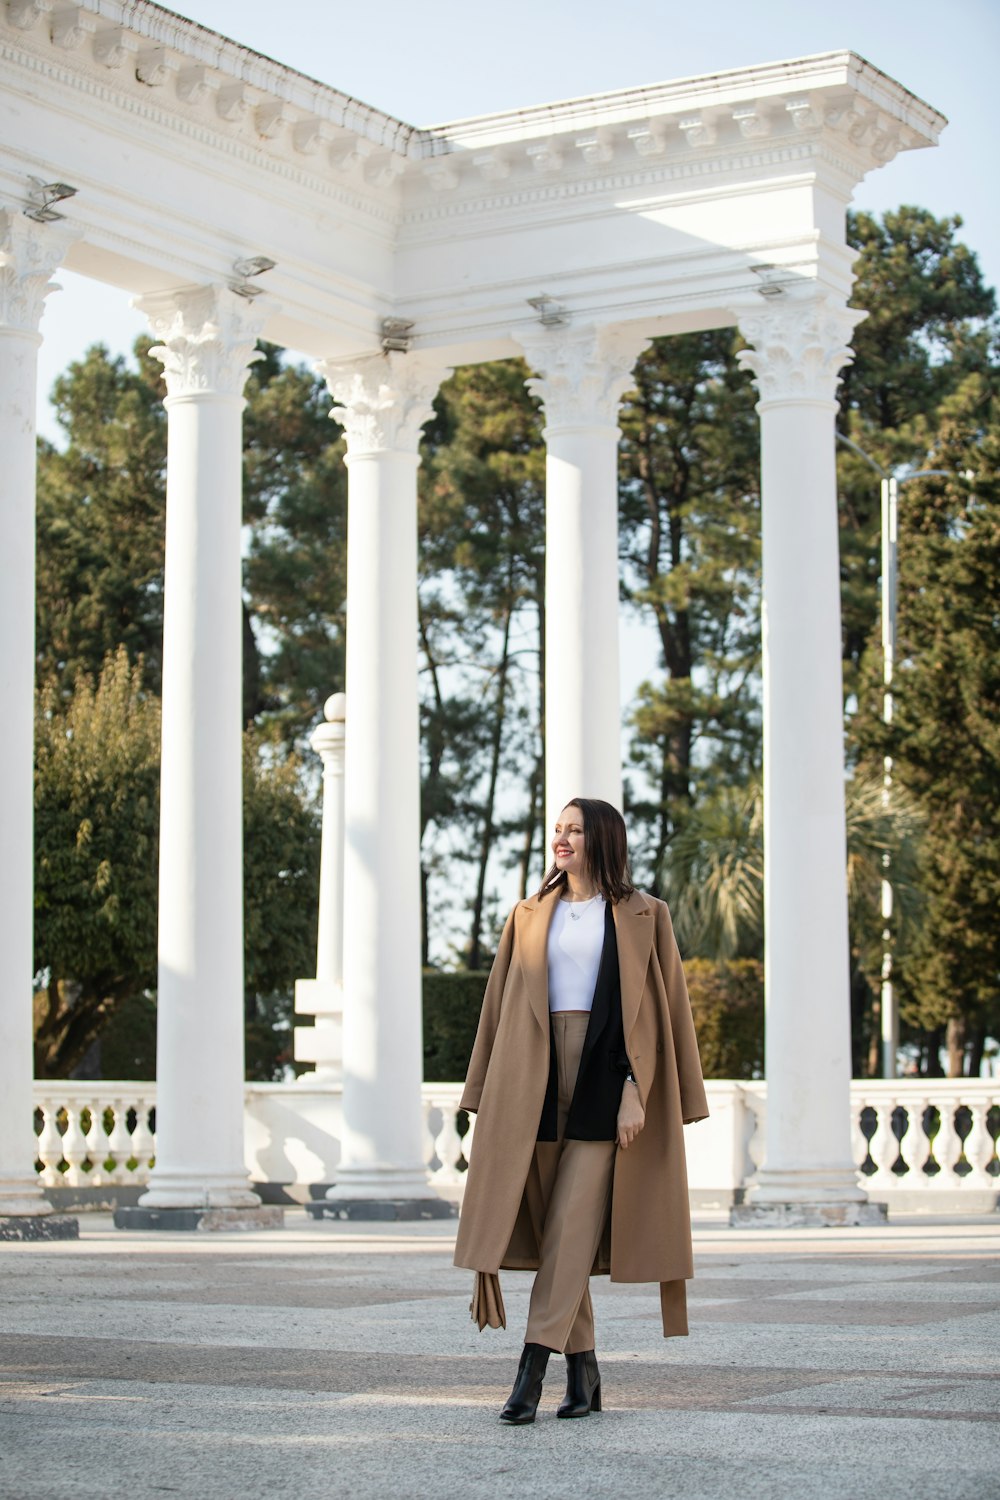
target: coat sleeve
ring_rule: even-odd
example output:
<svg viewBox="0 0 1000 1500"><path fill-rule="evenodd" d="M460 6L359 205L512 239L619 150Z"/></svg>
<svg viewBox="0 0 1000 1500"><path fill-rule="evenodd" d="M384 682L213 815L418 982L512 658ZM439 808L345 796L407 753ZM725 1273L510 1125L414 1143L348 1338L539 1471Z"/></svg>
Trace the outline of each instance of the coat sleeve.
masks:
<svg viewBox="0 0 1000 1500"><path fill-rule="evenodd" d="M684 972L666 903L660 902L657 907L656 930L656 944L657 956L666 989L681 1098L683 1123L688 1124L705 1118L709 1115L698 1047Z"/></svg>
<svg viewBox="0 0 1000 1500"><path fill-rule="evenodd" d="M508 916L492 967L484 996L480 1019L467 1074L464 1090L459 1107L470 1112L478 1110L500 1017L501 1005L512 956L514 941L514 910Z"/></svg>

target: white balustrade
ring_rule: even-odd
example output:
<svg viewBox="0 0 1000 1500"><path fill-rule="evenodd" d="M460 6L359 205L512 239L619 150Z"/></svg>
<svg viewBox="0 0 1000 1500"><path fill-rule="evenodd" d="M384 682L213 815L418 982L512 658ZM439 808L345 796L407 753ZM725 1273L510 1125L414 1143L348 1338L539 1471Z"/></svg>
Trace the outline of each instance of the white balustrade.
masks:
<svg viewBox="0 0 1000 1500"><path fill-rule="evenodd" d="M155 1154L155 1138L149 1126L149 1116L155 1108L155 1083L121 1081L85 1082L47 1080L35 1083L35 1107L43 1121L36 1148L41 1183L46 1187L99 1188L124 1185L144 1186L148 1180L151 1160Z"/></svg>
<svg viewBox="0 0 1000 1500"><path fill-rule="evenodd" d="M862 1182L873 1199L891 1202L919 1194L928 1209L948 1191L948 1207L984 1206L984 1192L1000 1197L1000 1159L996 1135L1000 1118L1000 1080L981 1079L854 1081L851 1092L853 1156ZM150 1124L157 1100L154 1082L36 1082L35 1088L39 1181L46 1187L107 1188L146 1184L156 1147ZM291 1084L247 1084L245 1090L248 1139L263 1132L279 1149L266 1166L248 1147L247 1168L255 1181L331 1182L336 1176L340 1087L306 1092ZM720 1200L752 1182L763 1158L767 1096L765 1083L714 1079L708 1083L710 1119L686 1131L689 1184L701 1196L720 1189ZM425 1083L422 1088L423 1154L433 1188L452 1198L462 1188L475 1122L471 1115L464 1135L459 1132L461 1083Z"/></svg>

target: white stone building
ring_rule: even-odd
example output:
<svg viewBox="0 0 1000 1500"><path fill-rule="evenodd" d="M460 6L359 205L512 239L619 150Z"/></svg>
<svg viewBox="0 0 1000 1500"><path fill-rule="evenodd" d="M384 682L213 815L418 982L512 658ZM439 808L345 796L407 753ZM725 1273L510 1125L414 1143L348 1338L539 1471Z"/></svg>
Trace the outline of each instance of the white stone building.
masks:
<svg viewBox="0 0 1000 1500"><path fill-rule="evenodd" d="M758 1206L797 1204L838 1220L864 1205L851 1155L838 566L833 427L839 371L850 357L852 254L845 242L845 211L857 182L901 151L933 145L945 121L931 108L860 57L841 52L417 130L143 0L6 0L0 7L0 641L5 730L0 747L0 1115L0 1213L37 1218L46 1210L32 1167L31 1115L33 530L35 367L41 309L61 265L132 293L149 317L168 384L169 439L164 652L157 1161L145 1202L154 1209L254 1209L243 1153L240 765L240 470L242 389L258 335L315 358L347 435L349 481L347 722L344 877L344 1116L337 1190L342 1200L410 1200L430 1197L421 1142L415 481L420 433L439 383L454 365L524 354L546 411L548 547L561 557L559 605L548 610L548 804L572 788L620 800L619 726L613 712L585 721L587 703L617 704L616 411L636 356L652 336L739 324L762 399L768 1143L754 1191ZM797 1064L805 1054L825 1060L807 1075Z"/></svg>

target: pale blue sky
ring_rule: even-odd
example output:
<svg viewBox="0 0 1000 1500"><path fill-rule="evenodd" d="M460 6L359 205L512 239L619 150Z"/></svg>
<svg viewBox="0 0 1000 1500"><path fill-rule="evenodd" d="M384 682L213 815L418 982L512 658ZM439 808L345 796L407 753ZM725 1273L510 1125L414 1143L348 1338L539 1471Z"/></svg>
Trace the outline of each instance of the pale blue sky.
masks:
<svg viewBox="0 0 1000 1500"><path fill-rule="evenodd" d="M1000 62L1000 3L996 0L839 0L826 6L795 0L572 0L421 0L282 0L178 0L181 14L414 124L425 125L476 114L842 48L853 49L944 113L951 121L937 150L906 153L869 177L856 193L856 205L878 212L908 201L942 214L961 213L965 239L978 253L990 283L1000 284L1000 198L997 169L996 79ZM122 294L64 275L65 292L52 296L43 327L40 426L51 435L54 431L45 397L56 374L98 338L116 349L127 349L142 325Z"/></svg>

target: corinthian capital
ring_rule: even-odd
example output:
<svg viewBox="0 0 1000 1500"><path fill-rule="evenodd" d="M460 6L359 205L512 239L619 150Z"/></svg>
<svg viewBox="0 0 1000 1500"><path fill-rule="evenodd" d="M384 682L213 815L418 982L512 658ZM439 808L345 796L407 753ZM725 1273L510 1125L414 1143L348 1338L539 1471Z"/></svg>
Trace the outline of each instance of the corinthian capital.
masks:
<svg viewBox="0 0 1000 1500"><path fill-rule="evenodd" d="M19 213L2 209L0 213L0 328L37 335L47 295L59 287L50 278L81 231L68 223L48 224L36 223Z"/></svg>
<svg viewBox="0 0 1000 1500"><path fill-rule="evenodd" d="M346 364L330 360L317 363L335 403L330 416L344 426L349 458L384 452L417 453L423 425L432 414L434 396L451 369L435 351L381 353Z"/></svg>
<svg viewBox="0 0 1000 1500"><path fill-rule="evenodd" d="M649 342L649 336L627 325L600 327L590 325L578 327L536 328L518 330L514 335L525 351L526 360L539 374L526 382L529 390L541 400L545 408L547 433L566 428L617 426L619 400L633 383L634 362Z"/></svg>
<svg viewBox="0 0 1000 1500"><path fill-rule="evenodd" d="M752 371L761 396L761 403L799 401L835 401L841 369L853 359L850 341L855 325L867 315L862 311L848 307L843 300L819 288L811 292L787 295L735 310L739 329L751 347L738 353L739 364Z"/></svg>
<svg viewBox="0 0 1000 1500"><path fill-rule="evenodd" d="M162 362L169 399L202 395L241 396L250 365L261 356L254 350L266 314L224 286L203 286L138 297L134 305L147 316L154 335L161 341L149 351Z"/></svg>

